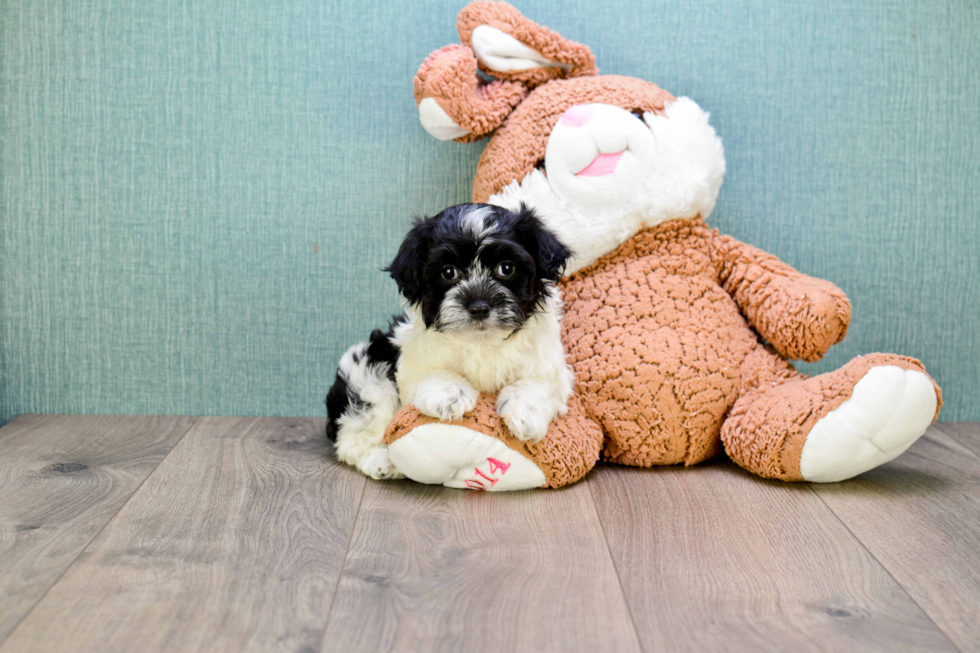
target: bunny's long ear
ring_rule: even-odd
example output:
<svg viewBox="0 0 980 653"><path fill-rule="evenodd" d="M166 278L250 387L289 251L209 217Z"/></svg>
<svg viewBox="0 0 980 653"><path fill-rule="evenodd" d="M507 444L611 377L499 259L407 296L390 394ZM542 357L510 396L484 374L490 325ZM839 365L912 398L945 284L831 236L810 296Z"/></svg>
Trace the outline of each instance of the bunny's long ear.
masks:
<svg viewBox="0 0 980 653"><path fill-rule="evenodd" d="M483 82L477 72L477 60L470 48L459 45L449 45L429 55L420 67L414 79L414 93L423 127L433 136L441 140L468 142L477 140L492 132L527 94L529 90L520 83L509 81Z"/></svg>
<svg viewBox="0 0 980 653"><path fill-rule="evenodd" d="M497 79L522 82L529 89L554 79L598 74L594 56L588 47L565 38L556 32L526 18L515 8L507 3L478 0L467 5L458 15L457 27L462 43L472 49L478 58L481 70Z"/></svg>

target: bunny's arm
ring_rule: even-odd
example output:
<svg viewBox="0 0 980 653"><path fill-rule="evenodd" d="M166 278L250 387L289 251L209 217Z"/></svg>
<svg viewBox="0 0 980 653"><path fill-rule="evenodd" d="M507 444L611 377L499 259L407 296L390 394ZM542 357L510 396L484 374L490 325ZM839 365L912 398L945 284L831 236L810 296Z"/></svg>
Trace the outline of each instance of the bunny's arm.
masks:
<svg viewBox="0 0 980 653"><path fill-rule="evenodd" d="M712 239L712 256L722 287L732 296L751 326L784 356L809 362L820 360L830 347L843 339L850 323L851 305L843 291L831 282L802 274L772 255L728 236L722 236L715 233Z"/></svg>

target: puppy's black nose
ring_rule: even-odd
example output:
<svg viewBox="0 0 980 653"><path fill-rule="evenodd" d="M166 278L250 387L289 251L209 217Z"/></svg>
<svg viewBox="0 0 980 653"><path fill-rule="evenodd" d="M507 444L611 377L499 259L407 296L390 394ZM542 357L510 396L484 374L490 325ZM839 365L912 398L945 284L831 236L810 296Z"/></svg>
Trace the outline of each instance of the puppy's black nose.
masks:
<svg viewBox="0 0 980 653"><path fill-rule="evenodd" d="M480 299L474 301L468 305L467 309L471 317L478 320L486 319L490 313L490 305L484 300Z"/></svg>

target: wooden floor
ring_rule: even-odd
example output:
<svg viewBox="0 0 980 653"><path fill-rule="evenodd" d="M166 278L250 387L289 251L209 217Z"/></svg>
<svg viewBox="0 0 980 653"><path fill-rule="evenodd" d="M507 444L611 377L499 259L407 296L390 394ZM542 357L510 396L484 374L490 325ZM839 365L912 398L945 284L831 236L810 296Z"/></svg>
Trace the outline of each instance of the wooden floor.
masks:
<svg viewBox="0 0 980 653"><path fill-rule="evenodd" d="M491 651L980 650L980 424L938 423L900 459L851 482L822 486L763 481L723 460L692 468L636 469L600 465L585 481L560 491L489 494L367 479L333 461L321 437L322 419L22 416L0 430L0 653L58 651Z"/></svg>

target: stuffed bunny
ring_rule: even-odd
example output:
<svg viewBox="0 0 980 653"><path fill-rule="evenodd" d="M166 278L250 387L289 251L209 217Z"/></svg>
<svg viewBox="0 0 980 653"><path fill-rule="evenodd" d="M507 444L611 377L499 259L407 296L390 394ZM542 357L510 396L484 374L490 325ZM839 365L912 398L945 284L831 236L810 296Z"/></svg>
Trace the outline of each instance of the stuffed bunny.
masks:
<svg viewBox="0 0 980 653"><path fill-rule="evenodd" d="M419 482L486 490L558 487L582 478L599 459L632 466L696 464L724 451L739 465L759 476L787 481L833 482L850 478L895 458L909 447L938 415L942 393L918 360L889 353L860 356L839 369L812 378L798 373L787 360L817 361L847 333L852 307L843 292L830 282L804 275L767 253L709 228L704 221L713 209L725 171L723 148L705 113L693 100L675 97L647 80L599 74L589 49L525 18L509 4L483 1L470 3L457 17L461 45L448 46L427 57L413 82L421 123L435 138L465 142L490 136L473 181L473 200L513 208L526 203L574 252L562 286L565 305L563 341L578 384L567 415L556 420L543 440L529 444L510 435L495 413L493 397L485 396L461 422L440 423L408 405L397 414L385 435L392 461L403 474Z"/></svg>

